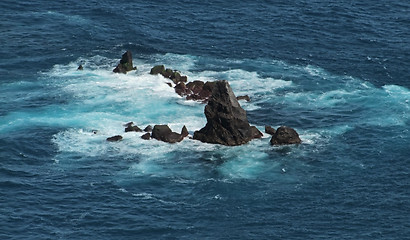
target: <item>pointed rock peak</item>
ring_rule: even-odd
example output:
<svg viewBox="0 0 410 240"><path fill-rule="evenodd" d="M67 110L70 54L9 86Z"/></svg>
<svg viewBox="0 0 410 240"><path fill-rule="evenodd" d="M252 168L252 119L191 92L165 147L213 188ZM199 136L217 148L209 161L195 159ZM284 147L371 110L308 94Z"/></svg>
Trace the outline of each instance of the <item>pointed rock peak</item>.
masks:
<svg viewBox="0 0 410 240"><path fill-rule="evenodd" d="M119 64L117 66L113 71L113 72L118 73L122 73L126 74L127 72L132 70L136 70L137 68L133 66L132 58L132 54L130 51L126 51L122 56L122 57Z"/></svg>
<svg viewBox="0 0 410 240"><path fill-rule="evenodd" d="M189 134L189 133L185 125L184 125L181 131L181 135L184 137L188 136Z"/></svg>
<svg viewBox="0 0 410 240"><path fill-rule="evenodd" d="M207 123L205 127L200 130L195 132L193 138L203 142L220 144L232 146L244 144L257 137L260 135L256 128L255 129L250 126L246 116L246 112L239 104L227 80L222 81L216 81L209 101L205 108L205 115L207 119Z"/></svg>

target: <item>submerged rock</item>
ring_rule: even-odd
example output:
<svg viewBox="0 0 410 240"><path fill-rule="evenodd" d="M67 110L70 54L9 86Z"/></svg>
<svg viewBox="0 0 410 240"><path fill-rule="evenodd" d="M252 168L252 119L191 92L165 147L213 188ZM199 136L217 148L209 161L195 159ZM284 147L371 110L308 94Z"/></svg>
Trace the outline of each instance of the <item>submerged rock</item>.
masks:
<svg viewBox="0 0 410 240"><path fill-rule="evenodd" d="M202 142L226 145L232 146L244 144L258 136L260 132L256 129L250 126L247 118L246 111L242 109L229 84L226 80L214 82L213 91L208 103L205 107L205 115L207 119L207 123L205 127L195 132L193 138Z"/></svg>
<svg viewBox="0 0 410 240"><path fill-rule="evenodd" d="M152 133L151 137L158 140L170 143L174 143L182 141L184 137L182 135L172 131L167 125L155 125L152 131Z"/></svg>
<svg viewBox="0 0 410 240"><path fill-rule="evenodd" d="M122 57L119 64L117 66L113 71L113 72L118 73L122 73L126 74L127 72L132 70L136 70L137 68L133 66L132 58L132 54L130 51L126 51L122 56Z"/></svg>
<svg viewBox="0 0 410 240"><path fill-rule="evenodd" d="M299 144L302 142L297 132L292 128L284 126L280 126L273 135L270 141L271 144L274 145L278 145L295 144Z"/></svg>
<svg viewBox="0 0 410 240"><path fill-rule="evenodd" d="M248 102L250 101L250 97L248 95L244 95L242 96L238 96L237 98L238 102L240 100L244 100Z"/></svg>
<svg viewBox="0 0 410 240"><path fill-rule="evenodd" d="M119 135L115 135L117 136L113 136L106 139L106 140L110 142L114 142L119 141L123 139L123 137Z"/></svg>
<svg viewBox="0 0 410 240"><path fill-rule="evenodd" d="M83 70L83 66L80 64L77 69L78 70Z"/></svg>

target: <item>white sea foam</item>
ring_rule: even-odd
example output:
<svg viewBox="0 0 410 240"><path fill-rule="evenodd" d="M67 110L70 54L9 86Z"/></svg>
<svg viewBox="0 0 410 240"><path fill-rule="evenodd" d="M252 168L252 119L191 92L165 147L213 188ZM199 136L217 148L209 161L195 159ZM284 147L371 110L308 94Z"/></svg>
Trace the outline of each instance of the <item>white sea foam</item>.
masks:
<svg viewBox="0 0 410 240"><path fill-rule="evenodd" d="M170 81L160 76L149 75L149 70L154 65L135 59L134 64L138 65L138 70L123 74L116 74L111 71L117 60L97 56L89 59L81 59L66 65L55 65L51 71L43 74L49 83L59 87L60 91L72 96L67 105L54 105L40 111L35 115L13 117L12 126L22 125L23 119L30 122L46 122L68 128L54 135L53 141L61 153L76 153L86 156L104 156L108 154L135 155L138 160L131 164L126 174L168 177L191 180L202 174L200 170L192 168L188 172L185 165L174 164L179 155L196 153L207 158L200 161L222 162L218 167L219 173L225 178L253 178L272 169L280 174L282 168L279 162L272 161L268 152L279 148L269 145L269 135L242 146L230 147L203 143L186 138L181 143L169 144L154 140L146 141L140 138L143 133L130 132L125 134L122 124L131 121L142 128L149 124L168 124L173 131L179 132L185 124L191 135L206 124L203 104L186 100L180 97L165 83ZM260 104L273 101L283 103L294 109L304 108L311 111L327 109L327 112L344 110L347 105L358 106L365 102L364 118L353 118L352 121L326 128L312 129L308 131L297 129L305 145L322 144L325 139L345 133L358 124L404 124L408 119L408 89L391 85L379 89L365 82L349 77L343 77L340 83L340 77L331 75L322 69L311 66L305 67L298 67L282 64L280 68L287 66L289 71L287 80L261 76L258 72L235 69L219 71L195 71L197 60L194 56L168 54L155 56L157 64L163 63L167 67L179 70L191 80L213 81L219 79L225 79L229 81L236 95L250 95L251 102L240 102L246 111L259 110ZM384 113L378 105L385 100L395 106ZM106 142L106 138L118 134L125 138L117 143ZM313 79L320 85L311 86L309 82L299 80L305 75ZM292 154L304 156L296 147ZM83 64L84 71L76 71L78 64ZM322 81L330 81L326 87L321 88ZM99 130L97 134L91 133L93 129ZM57 155L56 161L61 162Z"/></svg>

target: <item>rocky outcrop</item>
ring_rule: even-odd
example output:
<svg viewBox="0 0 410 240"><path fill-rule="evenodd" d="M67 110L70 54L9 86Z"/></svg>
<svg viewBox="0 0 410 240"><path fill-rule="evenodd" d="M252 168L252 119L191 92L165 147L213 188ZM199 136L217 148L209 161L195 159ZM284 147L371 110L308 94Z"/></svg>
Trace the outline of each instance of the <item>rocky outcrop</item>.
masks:
<svg viewBox="0 0 410 240"><path fill-rule="evenodd" d="M119 64L117 66L113 71L113 72L118 73L122 73L126 74L127 72L132 70L136 70L137 68L133 66L132 58L132 54L130 51L126 51L122 56L122 57Z"/></svg>
<svg viewBox="0 0 410 240"><path fill-rule="evenodd" d="M268 125L266 125L265 128L265 133L272 135L274 135L276 131L275 129Z"/></svg>
<svg viewBox="0 0 410 240"><path fill-rule="evenodd" d="M132 131L139 132L143 131L137 126L135 126L133 122L130 122L123 125L127 128L125 128L125 132L130 132Z"/></svg>
<svg viewBox="0 0 410 240"><path fill-rule="evenodd" d="M224 80L214 82L212 94L205 108L205 115L207 119L207 123L205 127L195 132L193 138L204 142L232 146L244 144L255 138L260 133L257 129L250 126L247 117L246 112L239 104L228 82Z"/></svg>
<svg viewBox="0 0 410 240"><path fill-rule="evenodd" d="M117 136L113 136L106 139L106 140L110 142L114 142L119 141L123 139L123 137L119 135L115 135Z"/></svg>
<svg viewBox="0 0 410 240"><path fill-rule="evenodd" d="M163 77L168 78L172 80L174 84L177 84L181 82L187 82L187 76L182 76L177 70L173 70L168 68L166 69L164 65L156 65L151 69L150 74L154 75L161 74Z"/></svg>
<svg viewBox="0 0 410 240"><path fill-rule="evenodd" d="M200 101L206 103L209 99L212 94L212 91L215 84L214 82L204 82L197 80L196 81L190 82L186 84L182 82L178 84L174 87L176 93L180 95L181 96L186 97L187 100L193 100Z"/></svg>
<svg viewBox="0 0 410 240"><path fill-rule="evenodd" d="M78 70L80 71L83 70L83 66L80 64L77 69Z"/></svg>
<svg viewBox="0 0 410 240"><path fill-rule="evenodd" d="M292 128L284 126L280 126L273 135L270 141L271 144L274 145L278 145L295 144L299 144L302 142L297 132Z"/></svg>
<svg viewBox="0 0 410 240"><path fill-rule="evenodd" d="M152 133L151 137L158 140L170 143L174 143L182 141L184 137L183 135L172 131L167 125L155 125L152 131Z"/></svg>

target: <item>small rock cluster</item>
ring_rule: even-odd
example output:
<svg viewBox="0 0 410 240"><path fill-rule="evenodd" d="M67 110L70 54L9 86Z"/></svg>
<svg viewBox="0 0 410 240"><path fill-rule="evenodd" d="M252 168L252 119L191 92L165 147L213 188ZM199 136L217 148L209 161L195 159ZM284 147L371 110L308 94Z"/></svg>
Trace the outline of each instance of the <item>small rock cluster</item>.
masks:
<svg viewBox="0 0 410 240"><path fill-rule="evenodd" d="M238 100L242 100L251 101L248 95L236 97L229 84L226 80L211 82L206 82L198 81L188 82L187 76L182 76L178 71L166 68L164 65L157 65L151 69L150 74L160 74L166 78L171 79L175 87L175 92L189 100L193 100L200 101L207 104L204 111L207 121L206 125L201 129L194 132L193 139L207 143L220 144L230 146L242 145L256 138L260 138L264 135L254 126L251 126L248 121L246 112L240 105ZM148 140L152 138L169 143L176 143L181 141L188 135L188 131L184 125L180 133L174 132L166 125L155 125L154 127L148 126L142 130L132 122L125 124L125 132L135 131L136 132L146 132L141 138ZM272 135L270 142L273 145L296 144L300 144L301 140L298 134L293 128L282 126L276 130L270 126L265 126L265 133ZM132 57L131 52L127 51L123 55L119 65L113 71L123 73L136 69L132 64ZM111 142L123 140L122 136L118 135L106 139ZM173 84L167 83L171 86Z"/></svg>

